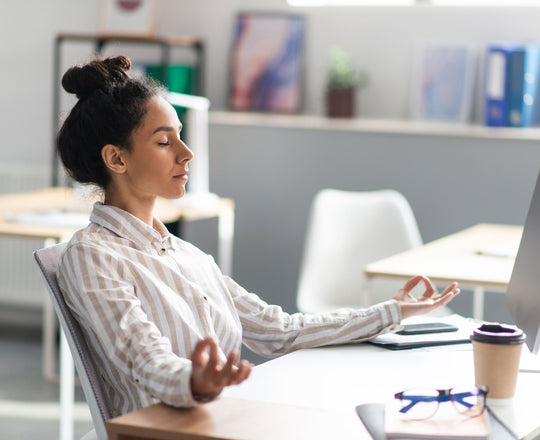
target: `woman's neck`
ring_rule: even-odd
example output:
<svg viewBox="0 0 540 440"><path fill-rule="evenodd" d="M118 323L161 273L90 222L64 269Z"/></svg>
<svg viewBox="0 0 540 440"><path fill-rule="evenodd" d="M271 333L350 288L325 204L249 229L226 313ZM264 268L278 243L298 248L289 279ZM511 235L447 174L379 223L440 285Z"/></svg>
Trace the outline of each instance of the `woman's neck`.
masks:
<svg viewBox="0 0 540 440"><path fill-rule="evenodd" d="M104 203L106 205L114 206L128 212L138 218L145 223L153 227L154 210L157 197L155 196L141 197L136 197L132 195L128 197L123 196L121 193L116 192L106 191Z"/></svg>

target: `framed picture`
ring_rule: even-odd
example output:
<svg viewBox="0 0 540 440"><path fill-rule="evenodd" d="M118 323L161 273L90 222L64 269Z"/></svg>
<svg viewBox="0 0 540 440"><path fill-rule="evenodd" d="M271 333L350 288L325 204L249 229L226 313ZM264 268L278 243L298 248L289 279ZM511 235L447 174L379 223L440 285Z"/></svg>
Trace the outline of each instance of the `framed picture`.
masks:
<svg viewBox="0 0 540 440"><path fill-rule="evenodd" d="M301 15L282 13L255 13L243 12L236 17L234 36L231 53L230 72L229 106L231 110L288 113L298 112L301 108L303 81L304 19Z"/></svg>
<svg viewBox="0 0 540 440"><path fill-rule="evenodd" d="M423 42L417 44L415 50L411 89L411 116L415 119L467 123L471 121L475 78L477 69L477 54L473 47L467 43L445 42Z"/></svg>
<svg viewBox="0 0 540 440"><path fill-rule="evenodd" d="M156 33L159 4L159 0L100 0L100 7L98 25L98 32L110 34L133 35L139 35L152 36Z"/></svg>

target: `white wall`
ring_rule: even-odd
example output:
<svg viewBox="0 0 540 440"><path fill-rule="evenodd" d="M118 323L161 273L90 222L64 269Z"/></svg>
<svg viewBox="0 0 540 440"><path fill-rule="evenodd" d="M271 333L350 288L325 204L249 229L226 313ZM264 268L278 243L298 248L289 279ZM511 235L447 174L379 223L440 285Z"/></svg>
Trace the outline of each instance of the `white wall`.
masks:
<svg viewBox="0 0 540 440"><path fill-rule="evenodd" d="M88 32L95 29L97 14L96 2L79 0L53 0L49 1L31 0L25 1L5 0L0 3L0 21L1 57L0 82L2 86L0 105L0 161L7 163L11 162L41 164L48 167L52 141L52 98L53 42L55 34L60 30Z"/></svg>
<svg viewBox="0 0 540 440"><path fill-rule="evenodd" d="M540 40L540 8L500 8L490 11L483 9L413 8L389 8L300 9L287 7L286 0L257 0L256 5L249 0L161 0L160 34L192 33L205 39L207 51L207 93L214 109L225 109L228 73L228 57L235 13L239 10L288 10L305 14L308 22L306 49L306 89L305 108L308 113L322 113L325 69L330 49L334 44L345 47L357 62L371 72L371 86L362 93L360 105L362 115L374 117L405 117L407 113L412 49L416 40L428 38L471 41L481 48L488 40L500 39ZM31 162L48 165L52 139L51 129L53 40L56 33L70 31L91 32L96 29L99 2L87 0L3 0L0 4L0 35L2 39L0 81L3 86L0 104L1 125L0 136L0 161L5 162ZM75 62L84 61L91 49L83 45L68 55Z"/></svg>

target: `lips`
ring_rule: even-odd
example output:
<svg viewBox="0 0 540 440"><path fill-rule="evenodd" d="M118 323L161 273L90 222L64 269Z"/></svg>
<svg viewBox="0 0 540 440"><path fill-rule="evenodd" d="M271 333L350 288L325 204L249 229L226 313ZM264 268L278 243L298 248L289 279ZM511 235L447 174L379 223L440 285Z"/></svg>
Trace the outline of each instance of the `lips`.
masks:
<svg viewBox="0 0 540 440"><path fill-rule="evenodd" d="M188 177L187 171L185 172L184 172L180 174L174 175L173 178L178 179L187 179Z"/></svg>

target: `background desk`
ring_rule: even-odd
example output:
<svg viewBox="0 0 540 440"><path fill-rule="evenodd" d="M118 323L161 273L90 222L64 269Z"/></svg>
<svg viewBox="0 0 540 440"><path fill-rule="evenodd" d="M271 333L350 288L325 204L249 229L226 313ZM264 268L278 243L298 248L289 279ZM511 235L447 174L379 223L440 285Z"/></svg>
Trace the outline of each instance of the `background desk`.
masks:
<svg viewBox="0 0 540 440"><path fill-rule="evenodd" d="M196 438L258 439L263 437L267 424L256 425L262 414L257 414L257 408L264 412L264 405L284 405L283 410L312 412L312 416L318 413L318 418L313 418L313 424L325 419L338 430L337 422L343 423L349 432L342 437L334 435L325 438L370 438L355 412L355 407L361 403L384 402L392 399L395 392L411 387L424 386L444 388L462 384L474 383L473 363L471 346L467 344L451 347L395 351L386 350L369 344L301 350L257 366L248 380L240 385L226 388L221 399L251 399L255 414L251 415L238 406L238 412L230 414L226 403L206 407L209 412L178 410L169 408L165 411L157 407L132 413L109 422L109 432L129 434L156 426L170 435L156 438L181 438L189 432ZM516 396L511 402L499 407L497 411L521 438L533 439L540 436L540 420L537 402L537 397L540 390L540 373L519 373ZM235 423L250 423L259 429L260 435L238 437ZM207 429L207 424L211 422L218 424L227 417L234 418L218 433ZM300 438L283 434L279 439ZM186 417L184 423L176 422L178 417ZM304 423L304 416L300 414L298 424ZM266 423L271 422L272 415L269 411ZM162 415L157 419L154 411Z"/></svg>
<svg viewBox="0 0 540 440"><path fill-rule="evenodd" d="M523 228L519 226L492 224L479 224L472 227L394 256L371 263L365 266L365 273L369 278L386 277L407 279L418 274L423 274L427 276L436 284L458 281L462 288L472 288L474 292L473 307L473 318L483 319L484 299L485 290L504 293L511 276L516 255L500 256L488 255L490 251L496 251L500 249L517 249L521 238Z"/></svg>

